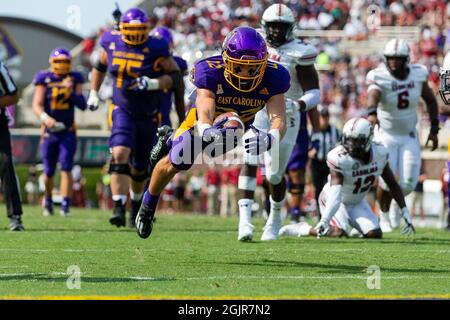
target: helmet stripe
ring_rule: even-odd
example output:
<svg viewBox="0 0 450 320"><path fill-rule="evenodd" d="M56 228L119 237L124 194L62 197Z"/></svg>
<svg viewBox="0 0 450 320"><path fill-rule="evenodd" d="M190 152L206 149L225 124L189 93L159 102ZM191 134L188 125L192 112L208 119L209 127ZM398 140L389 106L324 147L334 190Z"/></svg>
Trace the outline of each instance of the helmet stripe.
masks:
<svg viewBox="0 0 450 320"><path fill-rule="evenodd" d="M357 118L354 122L351 129L351 133L352 133L356 125L356 124L360 119L361 118Z"/></svg>
<svg viewBox="0 0 450 320"><path fill-rule="evenodd" d="M279 11L278 9L278 14L281 18L282 12L282 4L280 3L279 2L278 7Z"/></svg>

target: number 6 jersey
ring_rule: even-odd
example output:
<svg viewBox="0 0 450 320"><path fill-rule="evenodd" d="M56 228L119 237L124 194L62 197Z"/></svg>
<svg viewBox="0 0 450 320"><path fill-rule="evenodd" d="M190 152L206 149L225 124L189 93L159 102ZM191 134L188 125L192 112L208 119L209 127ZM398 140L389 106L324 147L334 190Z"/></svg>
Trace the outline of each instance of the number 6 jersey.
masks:
<svg viewBox="0 0 450 320"><path fill-rule="evenodd" d="M406 79L402 80L393 77L385 65L379 67L370 71L367 75L366 80L368 87L368 91L374 89L381 92L381 100L377 109L377 114L380 124L381 129L392 135L407 135L414 131L417 123L417 108L421 95L423 83L428 80L428 72L425 66L417 64L409 64L409 73Z"/></svg>
<svg viewBox="0 0 450 320"><path fill-rule="evenodd" d="M366 164L358 159L351 157L342 145L336 147L327 154L327 163L331 171L337 172L343 176L342 191L342 203L349 205L356 204L363 200L375 181L382 173L388 161L388 152L387 148L380 144L373 142L370 151L371 155L369 163Z"/></svg>

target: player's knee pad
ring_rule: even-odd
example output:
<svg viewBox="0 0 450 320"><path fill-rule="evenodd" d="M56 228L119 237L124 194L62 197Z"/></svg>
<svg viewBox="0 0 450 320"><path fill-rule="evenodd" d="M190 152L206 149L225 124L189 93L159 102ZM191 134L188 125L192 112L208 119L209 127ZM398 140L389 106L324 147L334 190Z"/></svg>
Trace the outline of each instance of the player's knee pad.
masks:
<svg viewBox="0 0 450 320"><path fill-rule="evenodd" d="M300 195L304 194L305 184L296 184L290 183L289 186L289 192L294 195Z"/></svg>
<svg viewBox="0 0 450 320"><path fill-rule="evenodd" d="M238 185L238 189L243 190L254 191L256 188L257 182L256 184L256 179L255 177L243 176L239 176Z"/></svg>
<svg viewBox="0 0 450 320"><path fill-rule="evenodd" d="M414 190L415 186L412 182L404 181L403 181L399 183L400 186L404 195L405 196L406 196L412 192Z"/></svg>
<svg viewBox="0 0 450 320"><path fill-rule="evenodd" d="M131 173L130 176L133 181L138 182L142 182L146 180L149 176L149 173L146 171L139 173Z"/></svg>
<svg viewBox="0 0 450 320"><path fill-rule="evenodd" d="M110 161L109 170L108 172L111 174L115 173L116 174L130 175L130 168L129 164L119 164L111 163Z"/></svg>

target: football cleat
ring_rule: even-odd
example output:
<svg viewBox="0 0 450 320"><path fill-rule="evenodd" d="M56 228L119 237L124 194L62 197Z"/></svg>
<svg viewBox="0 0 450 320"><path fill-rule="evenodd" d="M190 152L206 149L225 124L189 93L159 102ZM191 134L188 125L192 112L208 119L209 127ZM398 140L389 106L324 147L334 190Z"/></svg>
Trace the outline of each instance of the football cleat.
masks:
<svg viewBox="0 0 450 320"><path fill-rule="evenodd" d="M264 227L264 231L261 237L262 242L263 241L267 241L278 240L279 236L279 232L281 227L282 221L281 217L273 219L269 216L269 218L265 226Z"/></svg>
<svg viewBox="0 0 450 320"><path fill-rule="evenodd" d="M146 207L143 202L136 217L135 223L137 232L140 237L144 239L145 239L149 237L152 231L153 227L153 223L155 212L156 211Z"/></svg>
<svg viewBox="0 0 450 320"><path fill-rule="evenodd" d="M157 134L158 140L154 147L152 148L150 156L150 167L149 172L151 173L153 169L156 165L159 160L169 153L171 143L170 139L172 134L174 130L170 126L165 125L157 129Z"/></svg>
<svg viewBox="0 0 450 320"><path fill-rule="evenodd" d="M67 210L60 210L60 215L63 217L68 217L69 215L69 211Z"/></svg>
<svg viewBox="0 0 450 320"><path fill-rule="evenodd" d="M46 199L44 199L44 203L43 216L46 217L50 216L54 214L53 202Z"/></svg>
<svg viewBox="0 0 450 320"><path fill-rule="evenodd" d="M112 215L109 220L110 223L118 227L125 226L125 216L126 212L125 205L121 205L120 199L119 201L115 201Z"/></svg>
<svg viewBox="0 0 450 320"><path fill-rule="evenodd" d="M141 205L141 201L131 201L131 207L130 216L128 222L128 226L131 228L135 228L136 226L135 221Z"/></svg>
<svg viewBox="0 0 450 320"><path fill-rule="evenodd" d="M239 224L238 236L238 240L241 241L252 241L253 237L253 233L254 227L252 224L248 223L241 223L243 224Z"/></svg>
<svg viewBox="0 0 450 320"><path fill-rule="evenodd" d="M24 227L21 220L21 216L19 215L15 215L11 217L10 218L10 224L9 226L11 231L24 231Z"/></svg>

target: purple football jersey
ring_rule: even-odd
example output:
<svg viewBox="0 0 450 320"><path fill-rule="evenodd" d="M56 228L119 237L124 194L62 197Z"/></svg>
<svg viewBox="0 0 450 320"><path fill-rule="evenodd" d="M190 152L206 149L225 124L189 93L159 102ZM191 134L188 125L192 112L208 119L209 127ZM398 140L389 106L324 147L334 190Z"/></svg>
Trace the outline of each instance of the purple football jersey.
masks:
<svg viewBox="0 0 450 320"><path fill-rule="evenodd" d="M58 122L62 122L67 128L71 128L74 123L74 108L75 106L70 98L71 96L71 91L66 88L62 85L63 78L48 70L39 71L35 76L34 81L34 85L44 85L46 89L44 105L44 111ZM72 92L74 92L76 85L84 83L84 79L81 73L72 71L66 76L72 77L73 81L73 85Z"/></svg>
<svg viewBox="0 0 450 320"><path fill-rule="evenodd" d="M196 63L191 74L191 79L197 88L206 89L210 90L215 93L216 99L216 117L222 113L231 112L236 112L245 124L246 130L252 124L256 113L264 107L266 103L272 96L286 92L290 86L290 79L289 72L281 65L273 61L269 61L262 80L260 84L251 92L241 92L236 90L225 80L223 62L222 56L216 55L202 60Z"/></svg>
<svg viewBox="0 0 450 320"><path fill-rule="evenodd" d="M116 31L110 31L104 33L99 44L107 51L107 64L109 73L112 75L114 81L113 90L113 103L133 115L146 114L152 114L158 111L161 97L161 91L140 91L130 90L130 87L134 84L137 77L144 76L151 78L156 78L164 74L158 64L159 59L165 57L169 57L170 53L167 41L158 38L150 37L143 45L131 46L122 41L120 32Z"/></svg>

